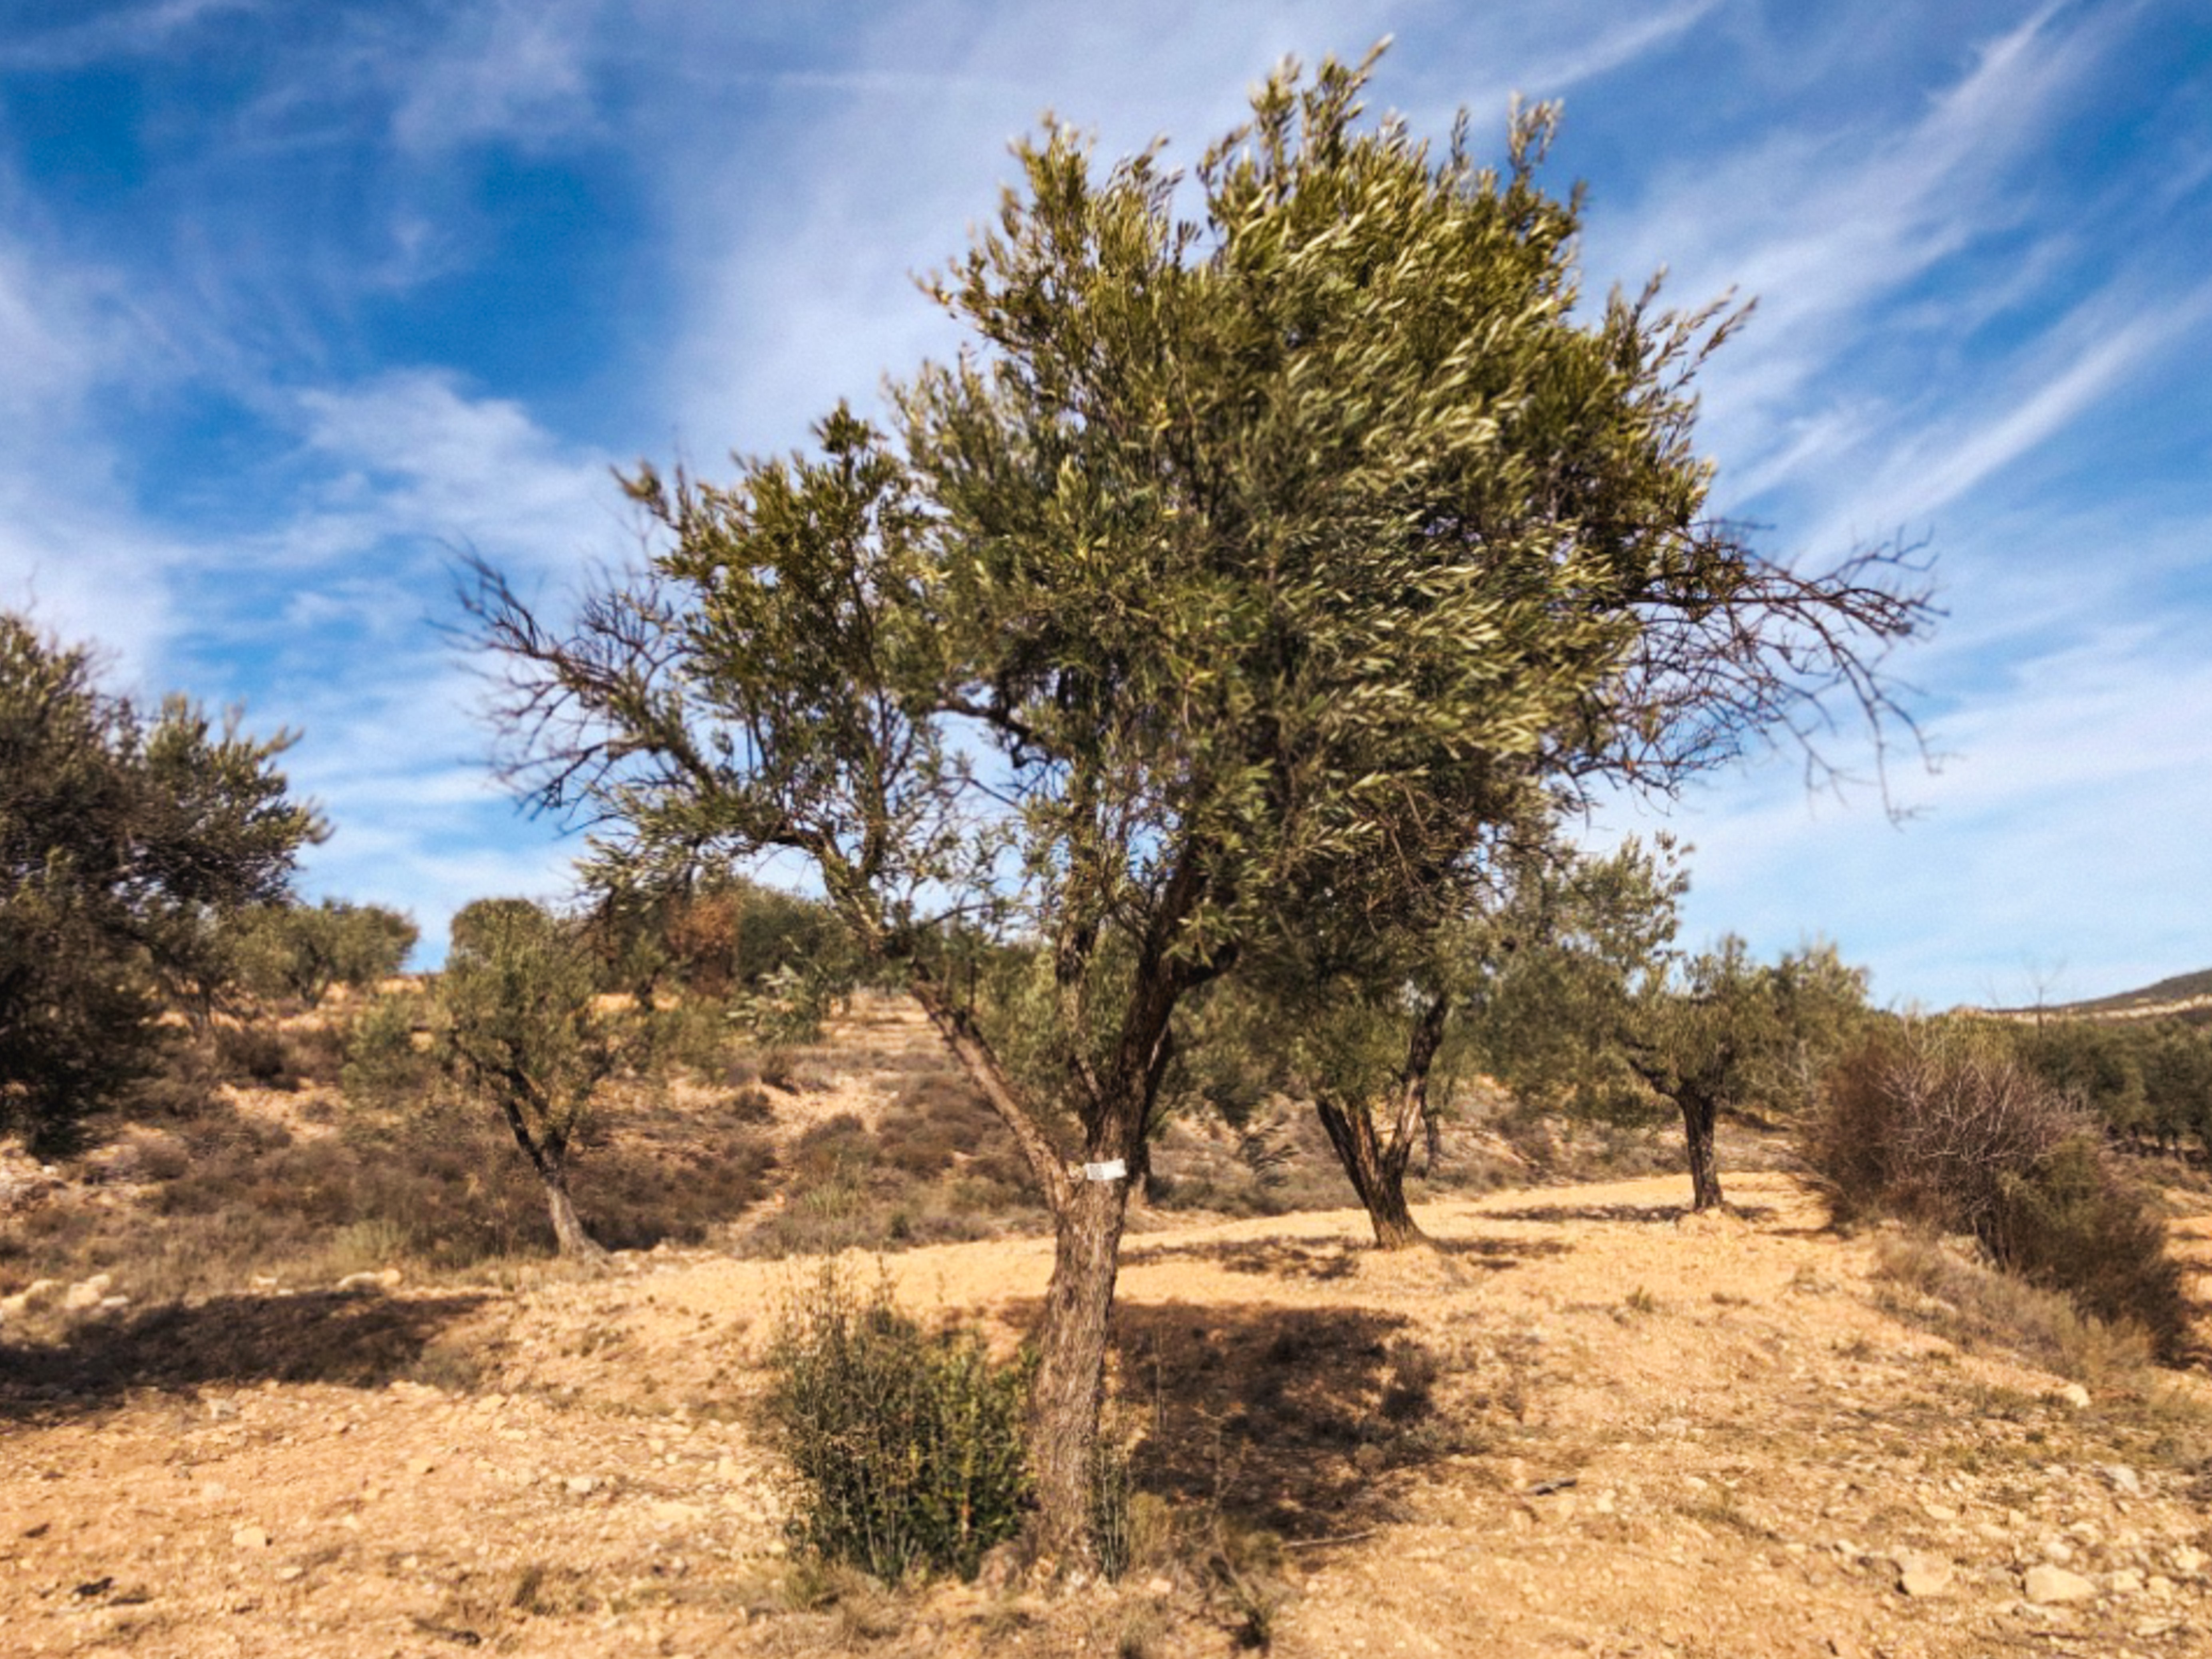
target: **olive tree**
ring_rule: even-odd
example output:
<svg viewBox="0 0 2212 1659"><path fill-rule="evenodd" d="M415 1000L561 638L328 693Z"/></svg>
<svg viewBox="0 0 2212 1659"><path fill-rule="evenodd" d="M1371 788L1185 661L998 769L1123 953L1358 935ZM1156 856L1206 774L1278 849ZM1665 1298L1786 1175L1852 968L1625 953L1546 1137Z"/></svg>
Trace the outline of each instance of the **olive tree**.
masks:
<svg viewBox="0 0 2212 1659"><path fill-rule="evenodd" d="M1786 1109L1804 1103L1826 1065L1844 1048L1864 1009L1864 974L1841 963L1832 945L1813 945L1760 964L1733 935L1698 954L1675 948L1676 902L1688 884L1671 842L1647 848L1632 842L1607 857L1578 860L1546 873L1520 907L1516 948L1491 962L1480 1041L1486 1063L1519 1092L1575 1112L1620 1119L1670 1109L1680 1116L1696 1211L1723 1204L1714 1139L1720 1113L1761 1106Z"/></svg>
<svg viewBox="0 0 2212 1659"><path fill-rule="evenodd" d="M1503 169L1478 165L1460 128L1440 152L1358 106L1366 70L1328 62L1310 82L1286 68L1255 94L1251 119L1206 153L1188 198L1156 151L1100 169L1080 136L1057 125L1018 150L1022 181L930 291L971 335L966 352L892 386L889 433L841 408L820 424L817 453L745 461L727 485L641 469L627 484L665 532L648 567L586 596L574 621L550 626L488 568L465 592L486 647L506 662L511 775L544 805L596 813L640 860L803 860L863 957L896 970L1020 1146L1055 1218L1055 1262L1039 1327L1030 1426L1042 1547L1081 1549L1127 1185L1173 1047L1177 1008L1304 906L1362 906L1392 925L1437 907L1532 777L1572 789L1614 777L1658 786L1735 753L1750 734L1796 722L1839 681L1884 710L1873 659L1925 617L1881 554L1808 574L1764 560L1705 510L1710 470L1692 447L1692 374L1733 318L1660 310L1654 289L1583 311L1572 259L1579 209L1539 184L1549 112L1516 116ZM995 1050L967 944L1023 941L1049 963L1056 1066L1026 1081Z"/></svg>
<svg viewBox="0 0 2212 1659"><path fill-rule="evenodd" d="M623 1051L618 1032L599 1010L593 964L561 920L526 900L489 900L466 906L453 920L448 962L439 981L435 1052L443 1067L466 1094L499 1111L542 1185L560 1254L592 1263L605 1257L576 1212L569 1188L569 1166L575 1141L592 1109L595 1090L616 1068Z"/></svg>
<svg viewBox="0 0 2212 1659"><path fill-rule="evenodd" d="M335 984L366 989L398 973L419 936L416 924L405 915L381 906L325 898L315 906L291 903L265 904L243 913L226 933L235 973L248 988L265 997L293 996L311 1009L319 1006Z"/></svg>
<svg viewBox="0 0 2212 1659"><path fill-rule="evenodd" d="M169 696L153 714L101 687L88 649L55 643L15 614L0 613L0 1126L24 1128L41 1142L65 1141L86 1114L116 1102L155 1062L162 1003L182 1000L204 1012L228 969L220 943L222 917L284 896L300 849L325 832L313 808L291 799L276 760L293 740L286 732L262 740L242 734L235 715L218 726L186 698Z"/></svg>

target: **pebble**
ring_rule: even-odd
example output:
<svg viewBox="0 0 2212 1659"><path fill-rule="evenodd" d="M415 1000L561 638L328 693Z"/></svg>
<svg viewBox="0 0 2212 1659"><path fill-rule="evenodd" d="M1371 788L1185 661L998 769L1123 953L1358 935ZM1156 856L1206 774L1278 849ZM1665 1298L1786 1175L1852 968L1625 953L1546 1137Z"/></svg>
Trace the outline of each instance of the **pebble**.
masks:
<svg viewBox="0 0 2212 1659"><path fill-rule="evenodd" d="M589 1475L580 1475L568 1478L565 1483L566 1489L572 1496L586 1497L597 1489L599 1484L596 1477Z"/></svg>
<svg viewBox="0 0 2212 1659"><path fill-rule="evenodd" d="M234 1547L248 1549L266 1549L271 1542L270 1535L263 1528L254 1525L244 1525L234 1529L230 1537Z"/></svg>
<svg viewBox="0 0 2212 1659"><path fill-rule="evenodd" d="M2089 1580L2059 1566L2045 1564L2030 1569L2025 1576L2025 1591L2029 1601L2046 1605L2093 1600L2097 1594L2096 1586Z"/></svg>
<svg viewBox="0 0 2212 1659"><path fill-rule="evenodd" d="M1954 1570L1948 1563L1929 1559L1923 1559L1900 1571L1899 1589L1905 1595L1917 1599L1945 1595L1951 1589L1954 1580Z"/></svg>

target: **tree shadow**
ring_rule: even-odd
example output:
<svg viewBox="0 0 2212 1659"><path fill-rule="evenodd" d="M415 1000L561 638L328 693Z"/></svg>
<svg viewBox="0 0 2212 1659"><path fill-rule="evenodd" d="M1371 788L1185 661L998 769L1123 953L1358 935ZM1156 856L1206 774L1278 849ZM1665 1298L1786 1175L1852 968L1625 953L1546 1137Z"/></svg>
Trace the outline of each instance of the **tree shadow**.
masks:
<svg viewBox="0 0 2212 1659"><path fill-rule="evenodd" d="M1229 1272L1328 1283L1356 1276L1363 1261L1389 1260L1367 1243L1345 1240L1316 1243L1281 1238L1244 1241L1133 1243L1124 1246L1123 1265L1154 1264L1177 1260L1210 1262ZM1570 1247L1555 1240L1430 1239L1427 1249L1445 1260L1495 1272L1510 1269L1527 1257L1562 1255ZM1412 1261L1421 1260L1423 1248L1416 1245L1398 1259Z"/></svg>
<svg viewBox="0 0 2212 1659"><path fill-rule="evenodd" d="M1484 1211L1486 1218L1553 1224L1577 1223L1617 1223L1670 1226L1692 1212L1686 1204L1592 1204L1534 1206L1510 1210ZM1778 1213L1772 1206L1729 1204L1726 1212L1746 1223L1757 1224Z"/></svg>
<svg viewBox="0 0 2212 1659"><path fill-rule="evenodd" d="M1147 1419L1130 1465L1136 1486L1179 1505L1211 1506L1296 1540L1336 1537L1388 1518L1396 1509L1389 1473L1473 1446L1472 1425L1454 1422L1433 1395L1447 1362L1409 1332L1405 1316L1358 1308L1297 1309L1274 1304L1123 1304L1115 1312L1115 1342L1121 1401Z"/></svg>
<svg viewBox="0 0 2212 1659"><path fill-rule="evenodd" d="M411 1372L441 1334L490 1299L480 1292L399 1298L331 1291L282 1297L232 1295L191 1305L173 1304L75 1328L65 1343L52 1346L0 1343L0 1419L18 1419L104 1408L137 1389L174 1390L210 1383L238 1384L267 1381L378 1387Z"/></svg>

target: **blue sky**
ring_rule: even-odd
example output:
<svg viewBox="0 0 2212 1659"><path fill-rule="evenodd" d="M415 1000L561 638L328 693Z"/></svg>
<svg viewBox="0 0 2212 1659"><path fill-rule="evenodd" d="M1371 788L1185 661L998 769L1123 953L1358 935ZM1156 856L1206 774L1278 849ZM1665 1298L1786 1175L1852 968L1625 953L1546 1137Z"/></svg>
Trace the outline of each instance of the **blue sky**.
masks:
<svg viewBox="0 0 2212 1659"><path fill-rule="evenodd" d="M698 3L696 0L0 1L0 603L108 648L118 685L246 704L252 729L299 728L289 770L337 827L307 860L305 890L410 908L433 936L470 896L560 890L574 844L517 812L488 781L479 688L446 636L453 550L471 547L550 599L638 544L609 469L647 457L717 474L728 453L788 447L818 413L955 343L909 279L954 255L1012 169L1006 146L1048 109L1094 129L1109 155L1166 135L1186 162L1238 118L1249 87L1285 54L1352 56L1394 34L1370 98L1440 138L1461 105L1494 151L1513 93L1565 100L1553 181L1588 180L1585 281L1595 294L1665 265L1678 304L1736 289L1759 300L1756 320L1710 368L1701 429L1724 512L1759 522L1767 551L1817 561L1887 536L1929 544L1948 621L1897 662L1943 765L1893 773L1895 826L1875 789L1809 796L1789 754L1700 785L1666 817L1616 809L1595 835L1668 826L1697 844L1687 933L1742 933L1765 952L1820 934L1872 969L1878 998L1930 1005L2094 994L2212 963L2212 21L2197 0L1899 6L1892 0L1496 0L1496 3Z"/></svg>

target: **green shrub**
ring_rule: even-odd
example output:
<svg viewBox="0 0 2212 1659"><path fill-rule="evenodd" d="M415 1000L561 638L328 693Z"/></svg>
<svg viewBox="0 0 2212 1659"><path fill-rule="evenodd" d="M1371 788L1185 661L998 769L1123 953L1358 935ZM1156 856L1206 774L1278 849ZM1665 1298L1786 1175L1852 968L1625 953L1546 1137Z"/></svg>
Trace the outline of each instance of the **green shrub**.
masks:
<svg viewBox="0 0 2212 1659"><path fill-rule="evenodd" d="M927 1334L894 1305L884 1284L864 1297L833 1268L827 1268L787 1311L772 1349L769 1414L805 1490L793 1529L799 1541L831 1560L848 1562L890 1583L916 1573L951 1572L972 1578L988 1549L1013 1535L1021 1523L1029 1482L1023 1453L1022 1421L1029 1376L1027 1364L994 1364L973 1333Z"/></svg>
<svg viewBox="0 0 2212 1659"><path fill-rule="evenodd" d="M430 1017L428 1000L417 993L380 997L360 1013L347 1036L338 1083L349 1103L385 1111L424 1100L436 1091L441 1076L434 1056L415 1039L418 1030L427 1030Z"/></svg>
<svg viewBox="0 0 2212 1659"><path fill-rule="evenodd" d="M2149 1198L2101 1145L2093 1116L2025 1068L1990 1038L1936 1025L1879 1035L1844 1060L1828 1078L1822 1103L1804 1126L1800 1144L1839 1219L1893 1214L1944 1233L1972 1233L2002 1267L2034 1284L2068 1294L2085 1315L2142 1329L2163 1358L2177 1358L2189 1341L2190 1313L2179 1267L2167 1251L2165 1228Z"/></svg>

